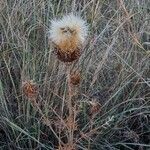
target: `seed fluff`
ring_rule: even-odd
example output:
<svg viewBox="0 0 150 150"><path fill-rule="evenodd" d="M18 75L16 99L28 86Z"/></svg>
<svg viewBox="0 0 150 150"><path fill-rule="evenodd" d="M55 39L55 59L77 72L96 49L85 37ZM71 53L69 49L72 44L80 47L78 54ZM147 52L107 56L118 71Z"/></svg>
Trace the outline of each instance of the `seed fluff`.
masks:
<svg viewBox="0 0 150 150"><path fill-rule="evenodd" d="M80 50L83 48L87 35L87 26L85 21L78 16L76 16L72 14L64 16L62 19L55 20L57 19L55 19L51 21L50 36L51 41L53 42L57 51L58 57L61 60L66 62L70 62L78 58L80 54Z"/></svg>

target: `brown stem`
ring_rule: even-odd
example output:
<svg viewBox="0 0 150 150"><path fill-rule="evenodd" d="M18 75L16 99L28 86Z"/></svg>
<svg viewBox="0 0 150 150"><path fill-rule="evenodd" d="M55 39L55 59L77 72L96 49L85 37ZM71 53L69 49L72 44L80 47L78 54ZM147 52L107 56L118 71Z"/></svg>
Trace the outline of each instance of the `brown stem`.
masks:
<svg viewBox="0 0 150 150"><path fill-rule="evenodd" d="M68 118L69 126L68 131L69 129L68 133L69 131L69 135L68 139L69 137L68 141L70 146L73 145L73 132L74 128L73 130L72 125L73 122L72 122L74 119L73 113L72 98L72 86L70 80L70 69L71 71L70 66L68 66L67 71L67 77L68 91L68 99L67 103L69 111L69 117Z"/></svg>

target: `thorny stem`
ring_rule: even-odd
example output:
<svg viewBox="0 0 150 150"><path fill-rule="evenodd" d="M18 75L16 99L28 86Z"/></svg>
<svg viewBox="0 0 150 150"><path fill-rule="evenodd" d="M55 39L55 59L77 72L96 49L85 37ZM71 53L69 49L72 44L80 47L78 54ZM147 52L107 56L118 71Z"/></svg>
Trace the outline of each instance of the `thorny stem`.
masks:
<svg viewBox="0 0 150 150"><path fill-rule="evenodd" d="M72 98L72 88L70 80L70 71L71 69L69 65L67 68L67 78L68 92L68 98L67 103L69 111L69 115L68 120L70 123L69 124L72 124L72 122L74 119L73 113ZM70 125L68 131L69 129L69 135L68 139L69 137L68 141L70 146L73 145L73 131L74 129L70 126L72 125Z"/></svg>

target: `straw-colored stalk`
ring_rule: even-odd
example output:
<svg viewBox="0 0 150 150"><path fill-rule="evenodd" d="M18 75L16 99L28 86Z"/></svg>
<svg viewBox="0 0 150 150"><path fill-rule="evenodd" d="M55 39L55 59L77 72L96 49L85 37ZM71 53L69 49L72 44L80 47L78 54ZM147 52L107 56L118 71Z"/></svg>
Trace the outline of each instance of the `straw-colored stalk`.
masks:
<svg viewBox="0 0 150 150"><path fill-rule="evenodd" d="M74 116L72 102L72 91L73 93L72 88L70 77L70 73L71 69L70 71L70 65L67 69L67 78L68 92L68 98L67 103L69 111L69 115L68 120L69 121L71 122L68 124L72 124L73 119L74 121ZM69 129L68 133L69 131L69 138L68 139L69 145L73 145L73 132L74 132L72 127L70 125L68 131Z"/></svg>

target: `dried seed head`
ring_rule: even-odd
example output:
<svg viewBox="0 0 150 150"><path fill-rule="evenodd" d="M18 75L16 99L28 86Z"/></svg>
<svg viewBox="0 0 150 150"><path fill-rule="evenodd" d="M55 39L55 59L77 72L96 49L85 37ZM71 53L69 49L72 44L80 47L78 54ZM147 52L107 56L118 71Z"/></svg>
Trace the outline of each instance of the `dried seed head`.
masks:
<svg viewBox="0 0 150 150"><path fill-rule="evenodd" d="M70 83L73 85L79 85L79 84L81 80L81 75L79 71L77 70L75 71L73 71L70 76Z"/></svg>
<svg viewBox="0 0 150 150"><path fill-rule="evenodd" d="M51 25L50 33L50 37L51 41L55 44L56 55L57 54L59 59L62 61L67 62L71 62L79 58L81 51L80 51L83 47L87 34L87 26L84 20L83 20L79 17L71 14L71 15L64 16L61 20L52 20Z"/></svg>
<svg viewBox="0 0 150 150"><path fill-rule="evenodd" d="M29 98L33 98L37 97L38 92L38 88L36 84L32 82L34 81L30 80L28 81L26 81L22 83L22 85L23 93Z"/></svg>
<svg viewBox="0 0 150 150"><path fill-rule="evenodd" d="M67 120L65 122L68 129L71 129L75 131L76 129L77 131L78 125L76 121L74 121L74 118L69 117L65 119Z"/></svg>
<svg viewBox="0 0 150 150"><path fill-rule="evenodd" d="M65 127L65 125L63 121L59 119L53 119L53 123L56 131L60 132L64 131Z"/></svg>
<svg viewBox="0 0 150 150"><path fill-rule="evenodd" d="M101 104L93 100L94 101L90 101L91 106L90 111L90 115L92 115L92 116L100 112L101 110Z"/></svg>
<svg viewBox="0 0 150 150"><path fill-rule="evenodd" d="M75 51L68 53L62 51L59 47L55 47L55 52L57 56L57 58L63 62L73 62L73 61L78 59L79 58L81 54L80 49L76 49Z"/></svg>

